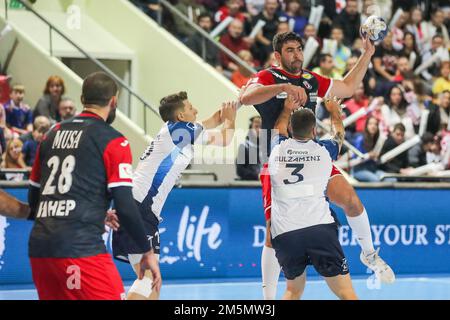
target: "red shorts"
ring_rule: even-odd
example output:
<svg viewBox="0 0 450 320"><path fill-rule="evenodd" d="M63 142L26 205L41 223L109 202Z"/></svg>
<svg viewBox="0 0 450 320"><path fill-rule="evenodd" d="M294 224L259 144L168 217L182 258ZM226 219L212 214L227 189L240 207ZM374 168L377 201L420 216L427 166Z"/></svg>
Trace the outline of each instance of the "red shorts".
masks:
<svg viewBox="0 0 450 320"><path fill-rule="evenodd" d="M30 258L32 270L33 280L37 289L40 300L125 300L125 290L119 273L112 259L110 254L100 254L95 256L79 258Z"/></svg>
<svg viewBox="0 0 450 320"><path fill-rule="evenodd" d="M270 220L271 216L271 184L270 175L268 171L268 163L265 163L261 171L260 178L262 185L263 204L265 216L266 221ZM330 178L341 174L341 173L333 164L331 173Z"/></svg>

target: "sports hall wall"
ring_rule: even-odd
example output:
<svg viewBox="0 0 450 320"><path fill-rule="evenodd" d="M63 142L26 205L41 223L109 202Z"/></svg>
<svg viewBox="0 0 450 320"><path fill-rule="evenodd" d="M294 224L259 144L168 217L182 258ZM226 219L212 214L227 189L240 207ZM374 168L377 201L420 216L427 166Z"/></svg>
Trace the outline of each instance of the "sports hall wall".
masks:
<svg viewBox="0 0 450 320"><path fill-rule="evenodd" d="M161 268L165 279L244 277L260 277L260 257L265 231L260 188L254 187L206 187L173 189L163 210L164 220L160 226L161 238ZM449 199L450 189L360 188L357 191L365 205L370 216L375 246L380 247L382 256L392 267L397 274L450 274L450 211L448 203L442 199ZM31 283L31 276L27 254L27 242L32 223L27 221L19 221L0 217L0 284ZM342 225L339 231L340 240L348 260L351 274L371 276L359 260L360 250L341 211L335 208ZM116 262L124 280L133 279L133 274L129 266L121 262ZM26 200L27 190L19 188L6 191L22 200ZM109 244L110 236L105 233L105 241Z"/></svg>

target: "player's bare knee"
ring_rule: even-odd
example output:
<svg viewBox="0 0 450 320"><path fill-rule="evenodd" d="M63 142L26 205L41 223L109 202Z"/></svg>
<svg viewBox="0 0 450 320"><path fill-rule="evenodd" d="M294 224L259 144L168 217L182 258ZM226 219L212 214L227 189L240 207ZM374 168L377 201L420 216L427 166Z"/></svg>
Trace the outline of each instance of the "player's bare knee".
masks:
<svg viewBox="0 0 450 320"><path fill-rule="evenodd" d="M351 190L354 192L349 192L345 197L344 199L343 208L347 216L354 217L355 217L361 214L363 210L363 206L359 198L354 190Z"/></svg>

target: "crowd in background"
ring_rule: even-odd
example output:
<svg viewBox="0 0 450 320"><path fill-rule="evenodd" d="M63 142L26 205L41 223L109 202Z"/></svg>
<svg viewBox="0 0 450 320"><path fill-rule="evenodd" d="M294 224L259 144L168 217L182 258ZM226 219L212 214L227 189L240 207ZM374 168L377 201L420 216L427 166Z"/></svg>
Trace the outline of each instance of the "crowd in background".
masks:
<svg viewBox="0 0 450 320"><path fill-rule="evenodd" d="M22 84L9 84L10 79L4 77L0 79L0 180L19 181L26 179L27 173L33 165L38 145L42 140L45 134L54 123L71 118L75 115L76 111L75 103L69 98L64 96L65 91L65 87L63 79L57 76L51 76L46 82L42 97L38 100L33 109L27 104L26 89Z"/></svg>
<svg viewBox="0 0 450 320"><path fill-rule="evenodd" d="M448 156L450 149L450 76L449 41L450 6L447 1L413 0L245 0L169 0L172 5L194 23L208 33L228 19L229 23L223 31L215 35L215 41L226 47L256 71L276 65L272 50L272 38L279 32L293 31L302 36L306 52L308 43L315 42L319 46L304 67L326 77L341 79L353 68L362 52L362 44L359 33L360 25L370 15L375 13L383 17L390 27L386 38L376 45L376 51L364 80L351 98L344 101L343 113L348 117L365 109L364 115L346 127L346 139L351 145L343 148L339 163L358 180L372 182L379 181L387 174L412 174L415 168L433 163L441 164L440 171L449 170ZM64 80L57 76L51 76L45 85L42 97L31 107L27 105L26 88L20 84L10 84L7 77L0 77L0 169L28 169L32 166L38 143L53 123L72 117L76 111L75 103L65 96ZM214 43L207 41L188 23L160 5L158 0L131 0L153 19L161 22L164 27L239 88L245 85L254 73L218 49ZM259 117L251 118L249 135L239 150L240 157L250 154L251 148L256 148L256 155L260 154L257 136L261 125ZM237 174L243 180L256 180L264 157L257 156L256 163L238 161ZM420 133L420 142L387 161L380 161L382 156ZM316 113L325 127L320 134L325 135L329 119L327 112L319 102ZM322 4L324 9L320 20L310 21L310 12ZM21 179L24 175L0 173L0 178L11 180ZM355 150L364 156L364 161L355 161ZM257 32L253 31L262 20L265 25Z"/></svg>
<svg viewBox="0 0 450 320"><path fill-rule="evenodd" d="M233 18L223 32L215 36L215 40L226 47L257 71L276 64L272 52L272 39L277 32L293 31L301 35L306 45L311 37L320 45L314 54L304 67L326 77L341 79L352 69L361 54L362 44L359 32L360 26L369 15L376 14L384 18L389 26L389 32L382 42L378 43L368 72L360 86L351 98L343 102L345 115L349 116L362 108L370 109L367 113L346 128L346 139L366 158L362 163L351 162L354 153L347 153L348 148L343 148L340 163L359 181L379 181L387 174L412 174L414 169L432 163L442 163L441 171L449 169L447 147L450 143L450 72L449 51L450 5L448 1L392 0L327 0L320 1L294 0L227 0L221 1L199 0L170 0L171 4L208 34L229 17ZM153 18L161 22L163 26L238 87L242 87L254 74L222 52L211 42L207 41L186 22L167 10L155 0L131 0ZM380 162L380 157L420 133L420 142L389 161ZM243 180L256 180L260 167L252 163L238 161L237 174ZM239 149L242 157L255 145L249 142L257 129L251 128L246 141ZM324 8L320 21L309 21L312 8L321 4ZM329 122L326 110L319 104L315 114L326 126ZM265 23L259 33L252 32L261 20ZM377 145L380 136L384 137L384 143ZM423 132L419 132L422 122L426 123ZM422 119L425 115L424 110L428 110L428 119Z"/></svg>

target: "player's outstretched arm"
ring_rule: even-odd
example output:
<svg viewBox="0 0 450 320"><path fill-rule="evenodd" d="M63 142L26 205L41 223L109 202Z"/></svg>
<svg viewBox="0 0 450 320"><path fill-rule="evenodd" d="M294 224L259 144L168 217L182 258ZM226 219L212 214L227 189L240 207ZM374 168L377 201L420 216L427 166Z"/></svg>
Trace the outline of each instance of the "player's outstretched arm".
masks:
<svg viewBox="0 0 450 320"><path fill-rule="evenodd" d="M375 46L367 37L363 37L363 45L364 53L361 55L356 64L351 71L347 74L343 80L334 80L333 85L331 89L330 96L335 96L339 98L344 98L351 97L354 93L359 85L362 81L366 73L372 57L375 52Z"/></svg>
<svg viewBox="0 0 450 320"><path fill-rule="evenodd" d="M241 92L240 96L240 100L241 104L247 105L251 105L260 104L265 102L271 99L281 93L285 92L289 95L291 95L296 103L301 106L305 104L307 100L307 95L305 90L301 87L290 84L283 83L283 84L264 85L253 83L244 88Z"/></svg>
<svg viewBox="0 0 450 320"><path fill-rule="evenodd" d="M294 100L293 96L289 95L285 100L284 107L283 111L280 114L275 124L274 129L277 130L280 135L288 137L288 129L290 117L292 113L297 107L297 105Z"/></svg>
<svg viewBox="0 0 450 320"><path fill-rule="evenodd" d="M342 119L341 113L340 100L335 97L331 98L325 98L324 101L325 106L331 117L331 133L333 138L339 145L339 151L341 148L344 140L345 134L345 130Z"/></svg>
<svg viewBox="0 0 450 320"><path fill-rule="evenodd" d="M27 219L30 214L30 209L28 205L20 201L1 190L0 191L0 215L4 216L8 218L23 219Z"/></svg>
<svg viewBox="0 0 450 320"><path fill-rule="evenodd" d="M204 129L212 129L217 127L223 124L224 120L221 115L222 108L221 108L217 111L210 117L205 120L202 121L202 125Z"/></svg>
<svg viewBox="0 0 450 320"><path fill-rule="evenodd" d="M208 132L208 139L207 144L209 145L224 146L228 146L232 140L234 135L235 125L237 106L238 102L227 102L222 105L222 107L220 111L223 122L223 126L221 130Z"/></svg>

